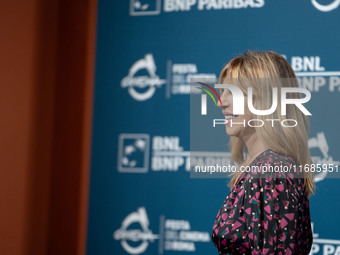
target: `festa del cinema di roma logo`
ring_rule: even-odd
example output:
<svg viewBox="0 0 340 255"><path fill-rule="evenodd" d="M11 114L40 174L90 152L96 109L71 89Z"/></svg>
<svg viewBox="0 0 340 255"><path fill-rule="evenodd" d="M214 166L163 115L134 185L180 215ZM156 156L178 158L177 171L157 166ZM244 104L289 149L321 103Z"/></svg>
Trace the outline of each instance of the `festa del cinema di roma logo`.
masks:
<svg viewBox="0 0 340 255"><path fill-rule="evenodd" d="M121 245L127 254L144 254L148 248L149 245L159 239L158 246L158 254L164 254L164 251L181 252L196 254L196 245L200 243L208 243L211 241L210 232L193 230L191 228L190 220L180 219L170 219L165 217L165 215L160 215L159 220L159 234L154 234L150 228L150 222L145 207L140 207L134 212L128 214L122 222L120 228L113 232L113 239L120 242Z"/></svg>
<svg viewBox="0 0 340 255"><path fill-rule="evenodd" d="M310 91L304 88L282 87L281 90L281 115L286 115L286 108L287 104L292 104L299 108L305 115L312 115L303 105L303 103L307 103L311 98L311 94ZM233 115L244 115L244 96L242 90L234 85L228 84L215 84L215 88L227 89L231 92L233 99ZM253 105L252 93L252 89L250 86L248 89L248 99L247 101L249 110L256 115L268 115L273 113L277 109L278 101L278 88L274 87L272 89L272 105L270 109L264 110L259 110L255 109ZM197 87L199 89L207 93L207 94L201 94L201 115L207 115L207 95L208 94L213 100L216 106L216 101L214 97L208 90L203 88ZM245 119L243 123L233 122L232 119L214 119L213 127L217 124L225 124L230 122L231 125L236 124L243 124L245 127ZM296 120L292 119L286 119L280 123L285 127L293 127L298 124ZM259 127L264 125L263 120L258 119L248 120L248 125L254 127ZM197 82L200 84L210 89L217 97L221 105L223 105L220 97L215 89L211 86L201 82ZM287 93L301 93L305 94L305 98L294 98L296 99L287 98ZM260 126L256 126L249 124L252 122L261 122ZM289 121L296 123L293 126L283 123ZM272 127L275 119L268 119L268 121L272 121Z"/></svg>
<svg viewBox="0 0 340 255"><path fill-rule="evenodd" d="M154 59L152 54L146 54L144 58L137 61L133 64L129 70L128 75L122 79L121 84L121 88L127 88L129 93L131 97L138 101L144 101L151 98L155 94L156 88L160 88L164 84L166 83L166 80L160 79L158 75L156 75L156 67ZM137 74L144 71L145 74Z"/></svg>
<svg viewBox="0 0 340 255"><path fill-rule="evenodd" d="M144 207L140 207L136 212L131 213L124 219L122 223L121 228L115 231L113 237L116 240L120 241L121 245L125 251L131 254L140 254L146 251L150 242L155 242L153 241L159 238L159 235L153 234L149 227L150 223L145 209ZM129 229L130 224L131 225L135 223L138 223L142 229ZM140 241L140 243L137 247L129 244L128 240L133 241L131 242L136 242Z"/></svg>
<svg viewBox="0 0 340 255"><path fill-rule="evenodd" d="M334 0L328 4L321 4L317 1L319 0L312 0L312 3L314 7L320 11L327 12L331 11L339 7L340 3L340 0Z"/></svg>

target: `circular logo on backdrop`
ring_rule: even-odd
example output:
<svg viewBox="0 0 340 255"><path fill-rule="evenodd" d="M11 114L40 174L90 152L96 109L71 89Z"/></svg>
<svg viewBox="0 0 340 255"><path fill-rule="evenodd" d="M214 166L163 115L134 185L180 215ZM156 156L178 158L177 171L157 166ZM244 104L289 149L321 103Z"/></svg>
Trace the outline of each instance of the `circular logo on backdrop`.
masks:
<svg viewBox="0 0 340 255"><path fill-rule="evenodd" d="M129 70L128 74L121 82L122 88L127 88L130 95L136 100L140 101L144 101L152 97L156 91L156 87L161 87L161 85L166 83L166 80L160 78L156 74L156 67L154 59L152 54L146 54L144 58L139 60L135 62ZM143 70L146 71L148 75L141 75L137 76L138 71L139 72Z"/></svg>
<svg viewBox="0 0 340 255"><path fill-rule="evenodd" d="M337 8L340 4L340 0L335 0L329 4L323 5L317 2L317 0L312 0L312 5L313 3L314 7L321 11L326 12L331 11Z"/></svg>
<svg viewBox="0 0 340 255"><path fill-rule="evenodd" d="M144 207L140 207L136 212L131 213L124 219L120 228L114 232L113 236L115 240L120 240L123 248L127 253L132 254L140 254L146 251L147 247L148 247L149 243L159 238L158 235L153 234L151 230L149 230L149 220L146 211ZM136 223L140 225L141 229L129 229L130 225L136 224ZM139 243L137 246L130 243Z"/></svg>

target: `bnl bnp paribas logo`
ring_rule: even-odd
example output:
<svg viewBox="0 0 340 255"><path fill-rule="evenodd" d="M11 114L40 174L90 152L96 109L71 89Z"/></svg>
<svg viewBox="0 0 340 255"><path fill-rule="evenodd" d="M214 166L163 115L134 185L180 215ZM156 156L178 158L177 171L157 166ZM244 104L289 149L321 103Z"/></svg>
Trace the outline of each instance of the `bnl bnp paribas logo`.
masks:
<svg viewBox="0 0 340 255"><path fill-rule="evenodd" d="M291 65L297 77L300 87L308 89L311 92L315 93L327 90L330 92L340 92L340 70L327 70L324 64L324 59L320 56L294 56L288 57L282 53L282 55Z"/></svg>
<svg viewBox="0 0 340 255"><path fill-rule="evenodd" d="M180 0L130 0L130 8L129 12L131 16L142 16L159 15L162 9L164 13L177 12L188 12L194 9L198 11L223 10L233 9L250 8L261 8L265 6L265 0ZM334 10L338 8L340 4L340 0L311 0L311 4L318 10L322 12L329 12ZM161 6L163 3L163 7Z"/></svg>
<svg viewBox="0 0 340 255"><path fill-rule="evenodd" d="M197 243L210 243L210 233L199 231L192 231L190 222L188 220L180 219L168 219L163 215L159 215L159 234L154 234L150 227L150 221L145 207L139 207L136 212L133 212L127 215L123 220L120 228L113 232L113 236L114 240L119 241L122 247L127 254L141 254L147 251L149 245L154 243L158 239L158 254L162 254L166 251L177 252L195 252Z"/></svg>
<svg viewBox="0 0 340 255"><path fill-rule="evenodd" d="M324 238L320 238L319 234L315 232L315 226L316 224L312 222L311 225L312 225L313 235L313 242L311 250L309 254L310 255L318 254L329 255L336 255L340 254L340 240Z"/></svg>
<svg viewBox="0 0 340 255"><path fill-rule="evenodd" d="M148 173L150 169L153 172L163 173L167 172L174 173L184 170L184 172L189 172L193 164L202 165L214 164L225 165L230 165L230 153L221 151L193 151L185 150L181 144L180 136L157 136L150 137L150 134L130 133L123 133L119 135L117 168L119 173L130 173L135 174Z"/></svg>
<svg viewBox="0 0 340 255"><path fill-rule="evenodd" d="M130 0L130 8L129 12L131 16L140 16L159 15L162 9L164 13L177 12L188 12L194 9L198 11L221 10L233 9L250 8L262 8L265 4L265 0L179 0ZM163 7L161 6L163 1Z"/></svg>
<svg viewBox="0 0 340 255"><path fill-rule="evenodd" d="M156 91L165 87L165 98L169 100L172 95L190 95L190 79L216 79L216 75L212 73L199 73L197 65L194 63L175 63L171 60L166 60L166 72L167 76L166 79L162 79L156 74L157 68L153 54L149 53L142 58L136 61L130 68L128 72L128 75L121 80L121 87L127 90L130 96L137 101L146 101L153 97Z"/></svg>

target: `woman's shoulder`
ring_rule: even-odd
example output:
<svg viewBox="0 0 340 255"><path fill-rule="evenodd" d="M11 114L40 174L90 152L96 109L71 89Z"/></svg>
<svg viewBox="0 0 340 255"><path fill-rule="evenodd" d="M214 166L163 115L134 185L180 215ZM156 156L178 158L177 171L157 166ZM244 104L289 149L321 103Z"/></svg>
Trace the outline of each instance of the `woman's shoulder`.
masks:
<svg viewBox="0 0 340 255"><path fill-rule="evenodd" d="M253 161L251 165L255 167L255 171L253 170L251 175L254 177L280 178L285 178L294 179L296 178L301 179L303 174L299 171L297 160L293 157L282 153L277 152L272 149L268 149L263 152Z"/></svg>
<svg viewBox="0 0 340 255"><path fill-rule="evenodd" d="M253 162L256 165L266 164L273 165L283 164L286 165L297 165L297 162L295 158L286 154L277 152L272 149L267 149L258 156Z"/></svg>

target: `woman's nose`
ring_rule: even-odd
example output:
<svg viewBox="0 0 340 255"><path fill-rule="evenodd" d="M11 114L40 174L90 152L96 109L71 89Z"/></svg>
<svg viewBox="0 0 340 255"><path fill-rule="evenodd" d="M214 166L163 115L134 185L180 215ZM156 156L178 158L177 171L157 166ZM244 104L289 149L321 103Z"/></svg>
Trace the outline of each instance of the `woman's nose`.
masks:
<svg viewBox="0 0 340 255"><path fill-rule="evenodd" d="M220 100L218 100L217 105L217 106L222 108L227 107L230 105L230 98L227 94L226 96L227 93L222 93L220 96Z"/></svg>
<svg viewBox="0 0 340 255"><path fill-rule="evenodd" d="M217 106L222 108L222 106L223 102L222 105L220 101L222 101L221 97L220 100L217 101Z"/></svg>

